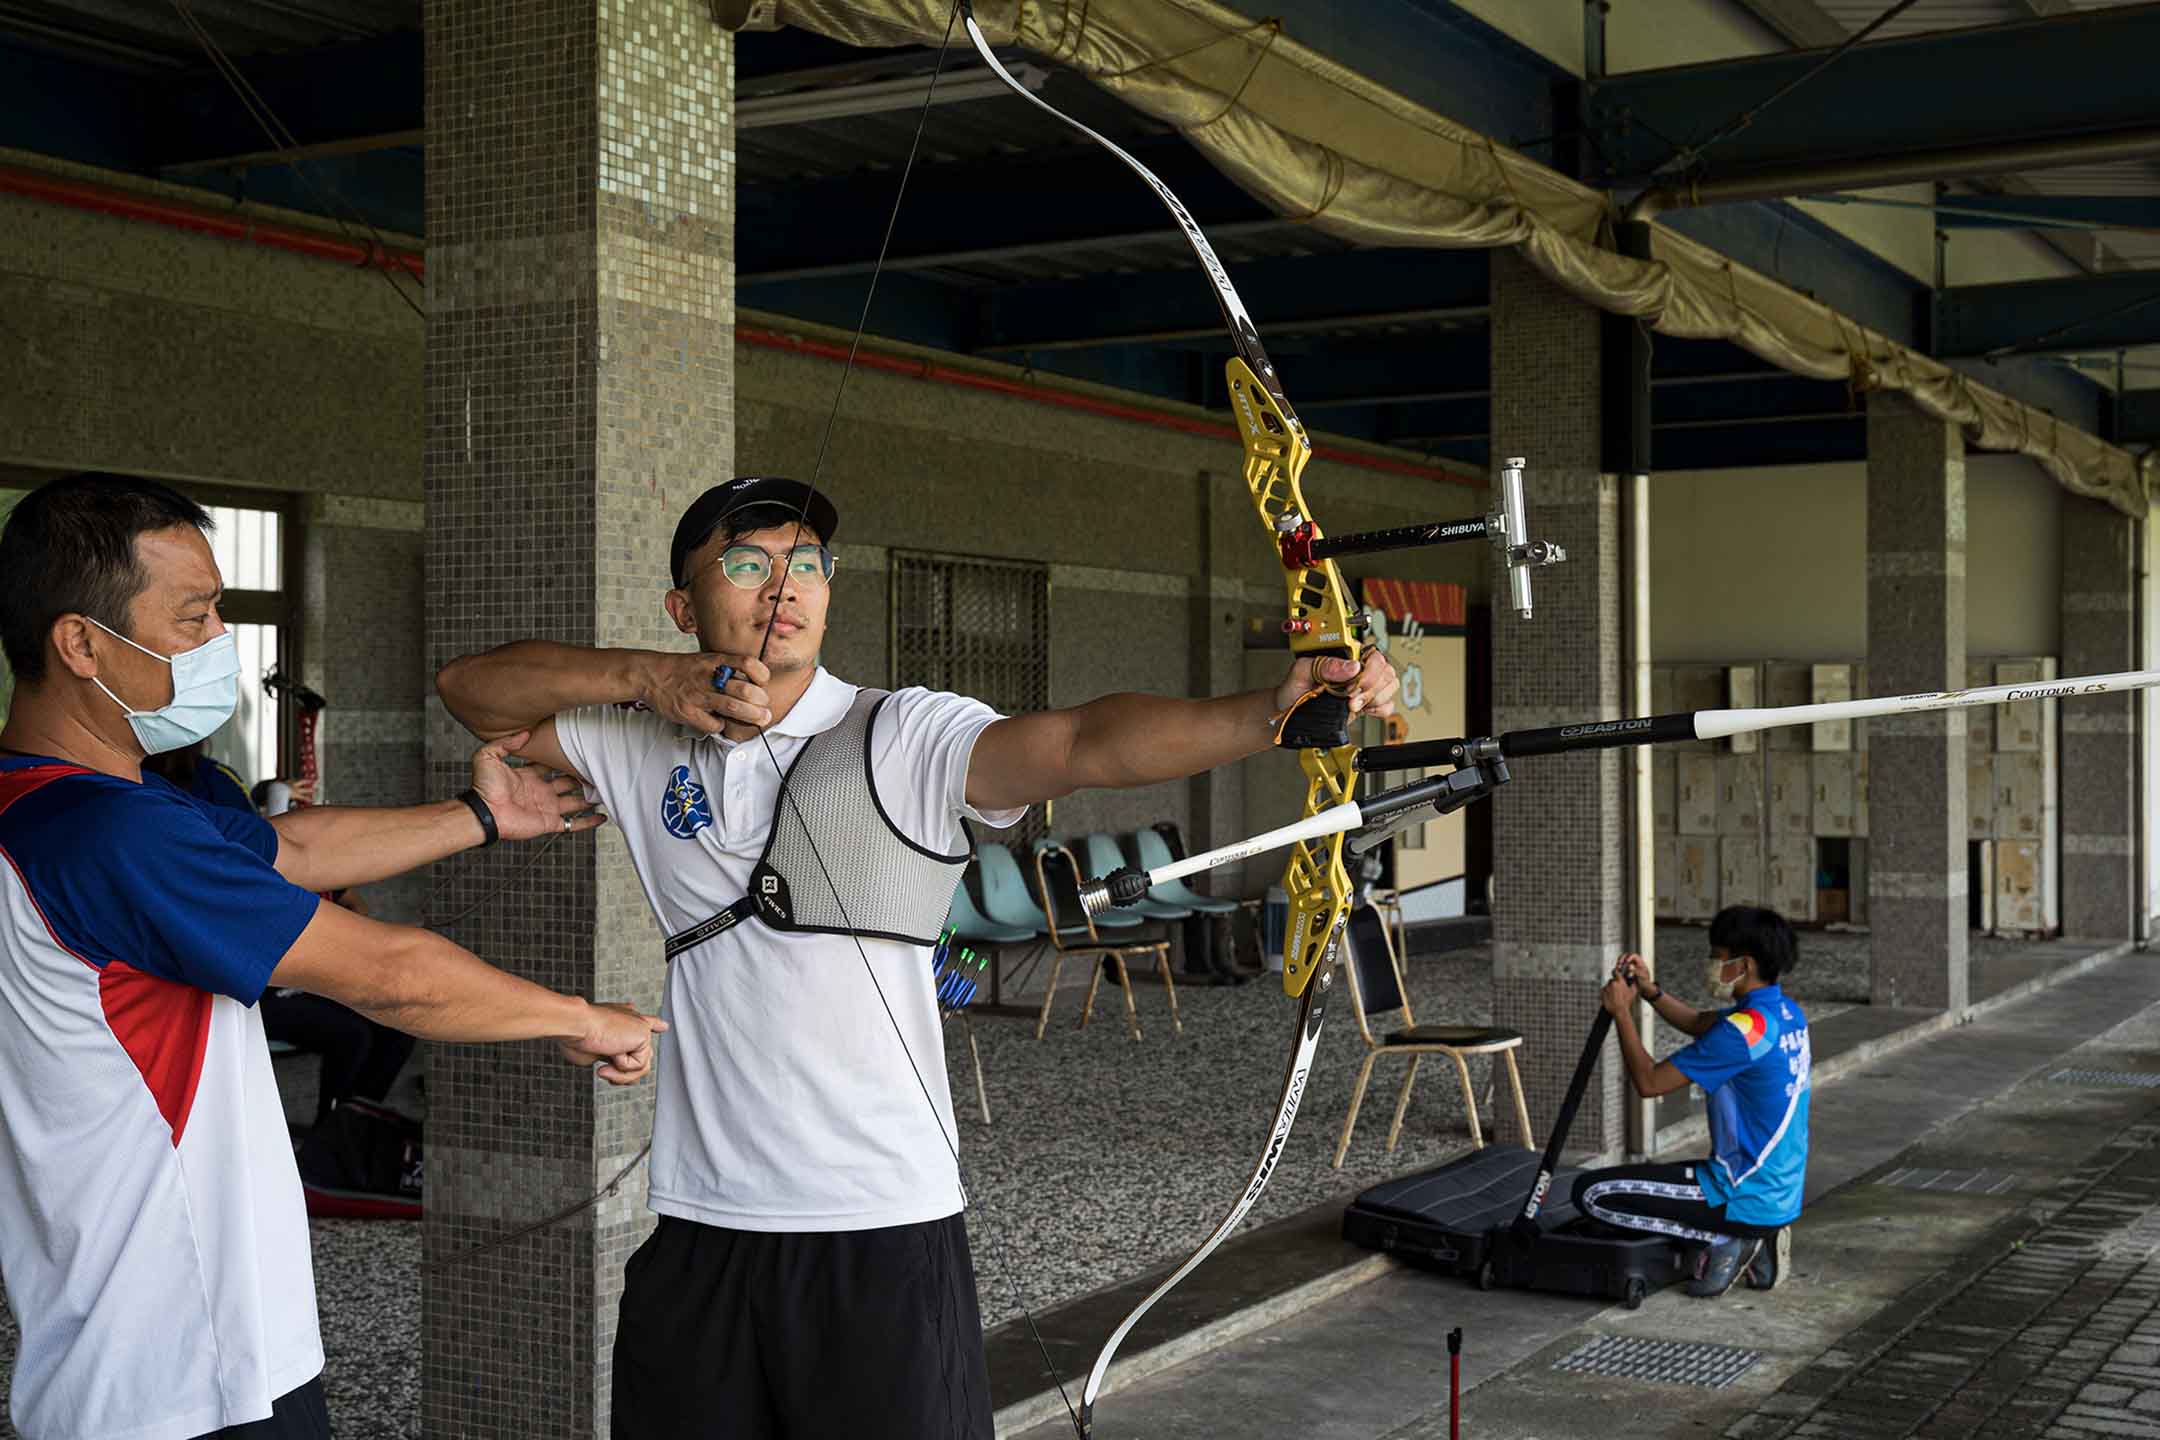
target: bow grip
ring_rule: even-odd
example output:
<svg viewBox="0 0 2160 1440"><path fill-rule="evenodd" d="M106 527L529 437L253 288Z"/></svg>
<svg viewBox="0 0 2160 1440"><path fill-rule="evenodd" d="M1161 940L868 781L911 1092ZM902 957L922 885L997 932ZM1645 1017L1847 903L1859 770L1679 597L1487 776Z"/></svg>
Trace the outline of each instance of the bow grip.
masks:
<svg viewBox="0 0 2160 1440"><path fill-rule="evenodd" d="M1276 743L1287 749L1334 749L1349 744L1350 707L1348 696L1324 689L1312 693L1294 708L1282 725Z"/></svg>

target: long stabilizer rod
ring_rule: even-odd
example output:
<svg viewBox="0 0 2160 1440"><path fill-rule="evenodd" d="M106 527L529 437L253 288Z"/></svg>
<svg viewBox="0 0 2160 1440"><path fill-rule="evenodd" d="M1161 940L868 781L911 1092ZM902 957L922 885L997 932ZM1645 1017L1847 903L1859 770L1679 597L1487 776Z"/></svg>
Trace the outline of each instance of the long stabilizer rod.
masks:
<svg viewBox="0 0 2160 1440"><path fill-rule="evenodd" d="M2129 692L2160 686L2160 670L2058 679L2034 683L1782 707L1694 711L1507 732L1493 739L1452 739L1364 749L1357 758L1358 768L1368 771L1391 771L1438 765L1466 765L1496 754L1510 758L1694 740L1711 740L1797 725Z"/></svg>

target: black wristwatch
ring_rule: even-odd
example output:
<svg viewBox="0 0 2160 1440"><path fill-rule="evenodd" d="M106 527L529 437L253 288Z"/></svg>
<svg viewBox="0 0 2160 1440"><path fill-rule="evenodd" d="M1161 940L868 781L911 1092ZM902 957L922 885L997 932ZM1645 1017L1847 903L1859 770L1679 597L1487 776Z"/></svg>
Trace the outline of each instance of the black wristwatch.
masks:
<svg viewBox="0 0 2160 1440"><path fill-rule="evenodd" d="M1659 987L1656 994L1653 995L1645 993L1643 997L1645 1000L1654 1005L1663 998L1663 987Z"/></svg>
<svg viewBox="0 0 2160 1440"><path fill-rule="evenodd" d="M467 788L456 797L470 809L482 828L484 835L481 848L494 845L499 839L498 827L491 810L475 788Z"/></svg>

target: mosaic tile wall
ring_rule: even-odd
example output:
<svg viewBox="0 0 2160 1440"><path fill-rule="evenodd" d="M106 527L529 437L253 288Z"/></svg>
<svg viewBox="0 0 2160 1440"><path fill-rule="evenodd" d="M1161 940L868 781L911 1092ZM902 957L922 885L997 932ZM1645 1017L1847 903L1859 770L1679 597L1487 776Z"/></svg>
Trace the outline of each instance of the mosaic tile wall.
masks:
<svg viewBox="0 0 2160 1440"><path fill-rule="evenodd" d="M0 199L0 308L14 341L0 348L0 462L61 469L104 468L207 482L416 499L420 481L420 323L378 277L293 255L13 198ZM0 149L0 160L201 204L202 193ZM265 207L248 207L266 216L293 218Z"/></svg>
<svg viewBox="0 0 2160 1440"><path fill-rule="evenodd" d="M1878 718L1869 722L1869 917L1873 939L1873 1004L1962 1009L1968 997L1968 816L1966 711L1935 714ZM1966 681L1966 510L1963 436L1955 426L1922 414L1904 398L1878 393L1868 396L1868 656L1870 690L1884 696L1964 687Z"/></svg>
<svg viewBox="0 0 2160 1440"><path fill-rule="evenodd" d="M2131 938L2136 899L2135 854L2136 797L2129 779L2135 772L2134 696L2080 698L2061 705L2062 926L2072 936L2117 940ZM2062 675L2113 673L2138 669L2134 603L2137 591L2133 522L2099 501L2065 495L2062 501Z"/></svg>
<svg viewBox="0 0 2160 1440"><path fill-rule="evenodd" d="M731 47L702 3L563 0L518 7L448 0L427 9L430 321L427 357L427 664L525 635L661 649L680 644L660 607L674 519L697 492L732 473ZM428 1435L606 1436L610 1358L623 1264L648 1229L641 1174L617 1196L565 1223L424 1280L423 1424ZM650 1130L651 1090L609 1091L538 1046L438 1047L432 1057L427 1261L437 1263L588 1195L636 1154ZM484 956L558 989L656 1004L662 974L657 935L619 841L606 832L559 843L523 882L456 932ZM428 792L447 794L460 787L470 743L434 702L427 722ZM531 857L503 851L450 871L446 906L482 899Z"/></svg>
<svg viewBox="0 0 2160 1440"><path fill-rule="evenodd" d="M1523 621L1501 605L1494 610L1494 727L1500 731L1621 715L1621 551L1616 477L1600 473L1600 323L1598 315L1508 252L1495 252L1492 265L1493 456L1527 458L1526 494L1532 535L1562 544L1569 559L1535 577L1535 618ZM1555 1114L1597 1011L1596 987L1618 957L1625 941L1623 767L1619 751L1524 760L1494 801L1494 1018L1524 1033L1523 1076L1533 1123L1541 1128ZM1569 1142L1573 1150L1614 1150L1625 1142L1618 1048L1609 1043Z"/></svg>

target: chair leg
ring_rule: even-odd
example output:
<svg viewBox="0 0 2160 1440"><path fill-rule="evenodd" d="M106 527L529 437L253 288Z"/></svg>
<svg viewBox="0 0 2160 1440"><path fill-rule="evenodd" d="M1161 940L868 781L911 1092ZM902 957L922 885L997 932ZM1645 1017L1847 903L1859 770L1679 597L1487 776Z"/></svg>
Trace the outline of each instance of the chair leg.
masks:
<svg viewBox="0 0 2160 1440"><path fill-rule="evenodd" d="M1471 1136L1474 1148L1483 1148L1485 1143L1477 1110L1476 1099L1466 1061L1460 1053L1449 1052L1457 1068Z"/></svg>
<svg viewBox="0 0 2160 1440"><path fill-rule="evenodd" d="M1512 1091L1515 1110L1525 1148L1535 1148L1514 1048L1500 1052L1506 1063Z"/></svg>
<svg viewBox="0 0 2160 1440"><path fill-rule="evenodd" d="M1054 999L1056 995L1064 958L1061 952L1053 957L1034 1037L1038 1043L1044 1038Z"/></svg>
<svg viewBox="0 0 2160 1440"><path fill-rule="evenodd" d="M1143 1038L1129 976L1129 972L1123 954L1113 952L1112 959L1117 970L1118 982L1122 990L1128 1015L1128 1023L1131 1039L1139 1043Z"/></svg>
<svg viewBox="0 0 2160 1440"><path fill-rule="evenodd" d="M1078 1029L1085 1030L1090 1022L1102 977L1103 967L1099 956L1089 956L1091 976L1084 1006L1083 1013Z"/></svg>
<svg viewBox="0 0 2160 1440"><path fill-rule="evenodd" d="M1167 994L1175 1035L1182 1036L1182 1024L1177 994L1173 976L1173 967L1167 945L1158 954L1158 964Z"/></svg>
<svg viewBox="0 0 2160 1440"><path fill-rule="evenodd" d="M980 1112L985 1125L991 1124L991 1115L987 1100L985 1080L979 1049L969 1016L964 1009L959 1013L970 1053Z"/></svg>
<svg viewBox="0 0 2160 1440"><path fill-rule="evenodd" d="M1422 1057L1414 1054L1409 1057L1409 1061L1396 1105L1387 1139L1387 1152L1393 1154L1398 1147L1400 1134Z"/></svg>
<svg viewBox="0 0 2160 1440"><path fill-rule="evenodd" d="M1368 1052L1358 1072L1333 1162L1333 1168L1341 1169L1374 1065L1380 1051L1373 1050Z"/></svg>

